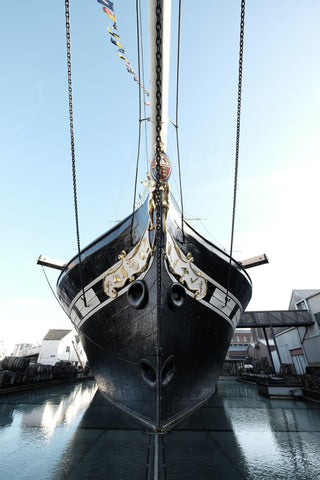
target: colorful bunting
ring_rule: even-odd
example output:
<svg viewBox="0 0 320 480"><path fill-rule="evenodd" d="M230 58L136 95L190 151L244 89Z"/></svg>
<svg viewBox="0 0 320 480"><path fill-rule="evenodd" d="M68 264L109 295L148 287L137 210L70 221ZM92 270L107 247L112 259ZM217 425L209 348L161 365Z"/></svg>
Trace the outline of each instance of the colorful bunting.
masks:
<svg viewBox="0 0 320 480"><path fill-rule="evenodd" d="M124 51L122 48L122 44L114 39L115 38L110 38L111 42L115 45L119 47Z"/></svg>
<svg viewBox="0 0 320 480"><path fill-rule="evenodd" d="M113 2L112 2L109 0L96 0L100 3L112 11L113 11Z"/></svg>
<svg viewBox="0 0 320 480"><path fill-rule="evenodd" d="M114 3L109 0L96 0L103 5L103 10L107 15L113 22L112 29L119 33L116 33L109 28L109 25L107 28L111 36L110 39L113 44L120 48L118 50L119 53L117 54L121 59L125 61L125 65L127 68L128 73L132 74L133 78L144 91L145 95L149 96L149 92L145 88L143 84L139 81L139 77L137 76L128 59L125 55L125 51L121 42L119 32L116 21L114 10ZM150 105L150 103L145 101L145 105Z"/></svg>
<svg viewBox="0 0 320 480"><path fill-rule="evenodd" d="M110 18L114 21L115 21L115 16L113 12L107 8L105 7L103 7L103 10L109 17Z"/></svg>
<svg viewBox="0 0 320 480"><path fill-rule="evenodd" d="M107 28L109 33L118 40L120 39L119 35L113 32L112 31L109 27L109 25Z"/></svg>
<svg viewBox="0 0 320 480"><path fill-rule="evenodd" d="M118 53L119 58L120 58L126 61L127 63L128 61L128 59L124 56L122 54Z"/></svg>

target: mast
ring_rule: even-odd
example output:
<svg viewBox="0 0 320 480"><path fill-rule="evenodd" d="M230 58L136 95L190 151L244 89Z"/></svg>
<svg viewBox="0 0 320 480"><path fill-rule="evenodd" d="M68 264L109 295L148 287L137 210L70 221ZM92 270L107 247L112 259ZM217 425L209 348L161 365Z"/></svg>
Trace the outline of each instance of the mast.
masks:
<svg viewBox="0 0 320 480"><path fill-rule="evenodd" d="M162 150L166 153L167 145L168 106L169 84L170 41L171 17L171 0L160 0L161 8L162 37L161 52L161 136ZM157 34L156 25L156 0L149 0L149 71L149 78L150 83L149 87L150 93L150 119L151 141L151 147L152 157L155 153L156 147L156 107L157 99L156 95L157 87L156 83L157 73L156 69L157 65L157 51L156 38Z"/></svg>

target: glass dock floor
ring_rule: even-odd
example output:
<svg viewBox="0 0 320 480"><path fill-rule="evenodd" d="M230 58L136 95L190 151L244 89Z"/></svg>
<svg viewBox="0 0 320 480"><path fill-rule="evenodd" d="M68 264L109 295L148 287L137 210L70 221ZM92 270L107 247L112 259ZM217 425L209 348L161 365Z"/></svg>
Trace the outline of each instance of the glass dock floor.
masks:
<svg viewBox="0 0 320 480"><path fill-rule="evenodd" d="M320 404L301 400L278 400L266 398L258 394L256 386L227 379L219 379L218 392L208 404L168 434L159 436L146 433L139 425L106 403L97 391L94 381L54 386L0 396L0 478L7 480L85 480L156 480L213 480L264 479L309 480L320 479Z"/></svg>

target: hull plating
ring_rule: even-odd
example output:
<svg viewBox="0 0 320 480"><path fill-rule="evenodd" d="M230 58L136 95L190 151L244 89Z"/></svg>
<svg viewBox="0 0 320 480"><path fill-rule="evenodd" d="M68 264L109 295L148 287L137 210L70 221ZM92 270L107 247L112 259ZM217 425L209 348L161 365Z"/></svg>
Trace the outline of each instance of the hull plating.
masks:
<svg viewBox="0 0 320 480"><path fill-rule="evenodd" d="M247 275L235 261L231 260L231 279L227 304L225 301L230 258L223 252L202 238L186 224L182 233L180 217L173 212L169 213L167 224L167 242L161 257L161 279L159 287L157 275L157 259L153 251L154 232L148 230L148 213L146 203L136 212L84 250L81 256L81 265L86 301L84 302L79 281L79 262L75 259L70 262L58 280L58 295L63 306L81 337L89 362L101 391L107 399L150 428L161 431L171 428L211 397L235 327L251 296L251 284ZM146 239L143 254L137 250L144 235ZM124 257L118 257L122 250L133 253ZM133 276L129 271L132 266L138 272ZM125 265L122 258L130 258ZM145 262L137 266L141 258Z"/></svg>

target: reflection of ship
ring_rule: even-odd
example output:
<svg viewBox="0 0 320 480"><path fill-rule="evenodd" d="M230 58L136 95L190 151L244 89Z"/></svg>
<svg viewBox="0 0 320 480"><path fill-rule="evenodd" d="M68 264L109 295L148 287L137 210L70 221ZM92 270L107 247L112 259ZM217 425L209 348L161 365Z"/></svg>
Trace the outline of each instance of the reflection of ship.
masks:
<svg viewBox="0 0 320 480"><path fill-rule="evenodd" d="M150 15L150 110L151 144L154 149L154 156L149 177L149 200L110 231L92 243L66 265L58 281L57 290L60 301L80 335L85 351L101 392L108 400L152 429L160 431L170 428L199 407L211 397L234 329L251 296L251 281L242 267L224 252L206 240L193 230L169 204L169 178L171 167L166 153L166 126L162 119L167 119L167 106L165 96L168 80L165 66L168 55L161 39L167 39L170 26L167 22L168 0L149 1Z"/></svg>
<svg viewBox="0 0 320 480"><path fill-rule="evenodd" d="M58 426L62 423L69 425L74 420L77 415L82 414L90 403L96 391L96 386L89 384L77 384L73 389L71 393L63 398L57 403L51 399L44 401L43 405L36 406L31 409L24 412L23 416L22 425L25 427L41 427L46 437L51 437Z"/></svg>
<svg viewBox="0 0 320 480"><path fill-rule="evenodd" d="M139 480L144 479L227 479L240 479L248 478L246 463L243 459L243 454L234 435L227 411L223 408L223 398L225 394L223 383L232 384L236 382L219 382L218 388L222 390L222 394L214 395L208 403L166 435L146 435L137 424L113 406L105 402L99 390L90 404L72 438L56 466L53 480L60 480L69 476L79 479L90 478L103 479L108 471L108 477L116 480L121 479Z"/></svg>

